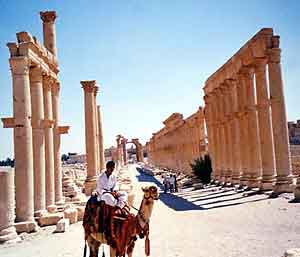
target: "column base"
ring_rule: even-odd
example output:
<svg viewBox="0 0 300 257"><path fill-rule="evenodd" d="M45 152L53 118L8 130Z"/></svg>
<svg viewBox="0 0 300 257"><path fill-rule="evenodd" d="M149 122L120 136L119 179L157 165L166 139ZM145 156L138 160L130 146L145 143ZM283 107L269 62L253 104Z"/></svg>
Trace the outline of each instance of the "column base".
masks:
<svg viewBox="0 0 300 257"><path fill-rule="evenodd" d="M247 182L247 188L251 188L249 189L256 188L260 188L261 182L260 184L260 180L256 179L249 179Z"/></svg>
<svg viewBox="0 0 300 257"><path fill-rule="evenodd" d="M39 210L34 212L34 217L37 217L38 218L47 214L48 213L47 210Z"/></svg>
<svg viewBox="0 0 300 257"><path fill-rule="evenodd" d="M96 188L97 177L90 177L92 178L87 178L85 181L84 186L85 190L85 194L86 196L90 196L92 193Z"/></svg>
<svg viewBox="0 0 300 257"><path fill-rule="evenodd" d="M56 204L54 205L61 206L65 204L65 200L63 199L54 203Z"/></svg>
<svg viewBox="0 0 300 257"><path fill-rule="evenodd" d="M53 213L57 212L57 206L54 204L47 206L47 208L46 208L49 213Z"/></svg>
<svg viewBox="0 0 300 257"><path fill-rule="evenodd" d="M39 228L39 227L35 221L26 221L24 222L18 222L14 224L17 232L18 233L26 232L27 233L37 232Z"/></svg>
<svg viewBox="0 0 300 257"><path fill-rule="evenodd" d="M274 186L273 191L278 194L285 193L292 193L293 191L293 184L292 186L293 180L293 176L291 175L287 176L283 176L285 177L279 176L276 177L276 181Z"/></svg>
<svg viewBox="0 0 300 257"><path fill-rule="evenodd" d="M294 197L293 202L300 202L300 177L297 178L297 183L295 188L294 191Z"/></svg>
<svg viewBox="0 0 300 257"><path fill-rule="evenodd" d="M0 244L5 243L13 243L17 242L21 240L19 236L17 235L16 228L14 226L10 226L10 227L4 229L0 231Z"/></svg>

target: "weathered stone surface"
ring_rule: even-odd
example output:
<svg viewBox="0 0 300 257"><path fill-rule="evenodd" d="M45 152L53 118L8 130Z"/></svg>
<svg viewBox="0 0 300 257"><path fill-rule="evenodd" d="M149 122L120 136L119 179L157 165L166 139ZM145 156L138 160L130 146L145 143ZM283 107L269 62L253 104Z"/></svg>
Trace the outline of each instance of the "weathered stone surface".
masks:
<svg viewBox="0 0 300 257"><path fill-rule="evenodd" d="M64 214L62 213L52 213L54 214L49 214L41 217L38 219L38 223L40 226L44 226L55 225L59 222L58 221L64 218Z"/></svg>
<svg viewBox="0 0 300 257"><path fill-rule="evenodd" d="M85 208L85 206L76 206L77 212L77 221L82 221L83 219Z"/></svg>
<svg viewBox="0 0 300 257"><path fill-rule="evenodd" d="M202 183L195 183L197 184L193 184L194 189L203 189L204 187Z"/></svg>
<svg viewBox="0 0 300 257"><path fill-rule="evenodd" d="M293 248L288 250L284 253L284 257L300 257L300 248Z"/></svg>
<svg viewBox="0 0 300 257"><path fill-rule="evenodd" d="M72 207L73 208L69 208L64 211L64 217L70 220L70 224L76 223L78 220L78 212L76 208Z"/></svg>
<svg viewBox="0 0 300 257"><path fill-rule="evenodd" d="M17 233L21 233L24 232L29 233L38 231L39 228L36 222L29 222L25 221L27 222L21 222L15 223L15 226Z"/></svg>
<svg viewBox="0 0 300 257"><path fill-rule="evenodd" d="M64 232L69 228L70 222L68 218L64 218L60 220L59 220L56 226L56 228L55 232Z"/></svg>

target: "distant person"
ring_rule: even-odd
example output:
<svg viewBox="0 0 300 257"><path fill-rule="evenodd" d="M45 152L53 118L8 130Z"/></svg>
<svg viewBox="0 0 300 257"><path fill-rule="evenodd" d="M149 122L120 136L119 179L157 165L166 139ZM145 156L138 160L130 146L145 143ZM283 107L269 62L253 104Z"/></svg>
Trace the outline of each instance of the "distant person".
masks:
<svg viewBox="0 0 300 257"><path fill-rule="evenodd" d="M172 194L175 190L175 179L173 175L171 173L170 177L169 181L170 179L170 191Z"/></svg>
<svg viewBox="0 0 300 257"><path fill-rule="evenodd" d="M97 200L100 201L104 201L107 205L120 207L118 208L122 209L124 208L124 207L127 203L128 196L126 192L122 191L118 191L117 179L113 172L115 168L115 163L112 161L108 161L106 165L106 170L100 174L98 178L96 187L97 195Z"/></svg>

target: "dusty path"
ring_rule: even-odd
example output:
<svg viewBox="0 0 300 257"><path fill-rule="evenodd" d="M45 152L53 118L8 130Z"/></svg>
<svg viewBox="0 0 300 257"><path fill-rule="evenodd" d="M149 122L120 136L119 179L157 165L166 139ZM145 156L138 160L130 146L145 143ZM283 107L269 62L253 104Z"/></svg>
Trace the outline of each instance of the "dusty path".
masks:
<svg viewBox="0 0 300 257"><path fill-rule="evenodd" d="M231 189L221 189L213 187L208 189L192 191L186 190L173 195L161 193L160 200L156 202L151 220L150 234L151 246L151 256L160 257L188 256L193 257L238 257L280 257L285 250L294 247L300 247L300 204L291 204L283 197L275 199L268 199L266 195L258 195L243 197L242 193L237 193ZM0 246L0 257L78 257L83 255L83 237L81 223L71 226L69 231L63 234L51 234L55 227L49 227L36 235L32 235L26 240L15 245ZM132 164L129 168L129 172L137 173L138 187L151 183L159 185L159 181L152 177L137 172ZM144 241L139 238L133 256L144 256ZM134 204L138 206L141 199L141 192L138 188L139 194ZM98 256L103 256L101 251Z"/></svg>

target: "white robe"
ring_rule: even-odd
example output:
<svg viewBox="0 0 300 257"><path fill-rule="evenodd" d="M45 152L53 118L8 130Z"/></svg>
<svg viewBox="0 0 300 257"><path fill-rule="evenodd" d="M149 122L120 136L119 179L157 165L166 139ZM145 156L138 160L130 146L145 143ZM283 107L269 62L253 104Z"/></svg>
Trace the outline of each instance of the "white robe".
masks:
<svg viewBox="0 0 300 257"><path fill-rule="evenodd" d="M104 172L99 175L97 182L96 189L96 190L98 194L98 201L104 200L106 204L113 206L117 206L121 208L122 208L126 205L128 197L127 193L123 191L118 191L118 188L116 176L112 173L108 178L106 173ZM117 200L112 194L108 193L104 193L107 192L117 191L117 198Z"/></svg>

